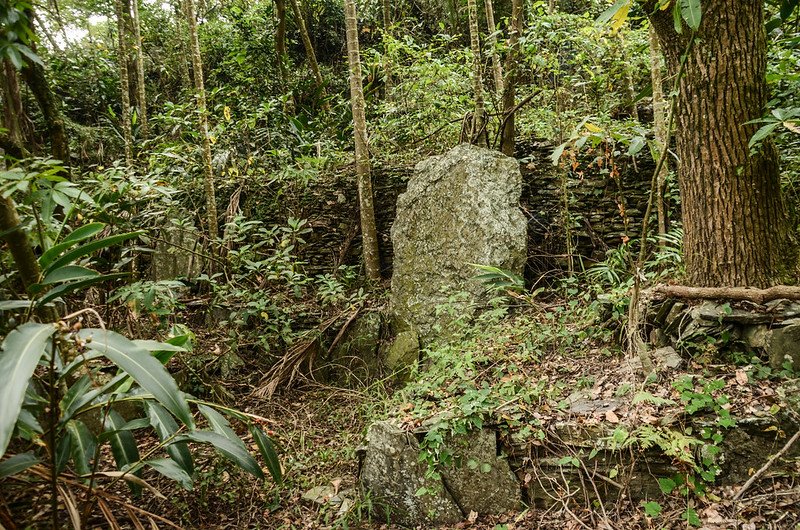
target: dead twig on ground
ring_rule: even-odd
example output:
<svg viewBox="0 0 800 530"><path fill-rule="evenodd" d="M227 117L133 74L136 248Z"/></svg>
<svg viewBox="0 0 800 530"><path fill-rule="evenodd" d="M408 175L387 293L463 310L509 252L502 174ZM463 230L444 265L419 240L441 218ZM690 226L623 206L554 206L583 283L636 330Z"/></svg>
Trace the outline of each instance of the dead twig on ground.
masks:
<svg viewBox="0 0 800 530"><path fill-rule="evenodd" d="M800 437L800 430L798 430L786 443L781 450L770 458L744 485L736 494L733 498L734 501L739 500L746 491L774 464L774 462L784 455Z"/></svg>

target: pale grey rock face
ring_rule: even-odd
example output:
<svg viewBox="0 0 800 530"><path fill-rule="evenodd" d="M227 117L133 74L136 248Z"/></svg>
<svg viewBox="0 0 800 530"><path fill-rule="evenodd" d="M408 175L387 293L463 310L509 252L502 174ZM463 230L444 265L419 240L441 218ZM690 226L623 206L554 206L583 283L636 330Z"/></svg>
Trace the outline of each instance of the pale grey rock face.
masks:
<svg viewBox="0 0 800 530"><path fill-rule="evenodd" d="M427 464L420 459L420 447L414 434L406 432L388 422L377 422L369 428L360 477L361 483L372 495L373 500L382 506L392 523L413 527L428 527L432 525L453 525L475 512L481 514L500 514L521 509L521 486L506 460L497 455L496 433L488 428L461 435L449 436L445 444L446 451L453 456L451 463L440 467L441 480L426 478ZM422 487L426 493L417 495Z"/></svg>
<svg viewBox="0 0 800 530"><path fill-rule="evenodd" d="M153 281L174 280L180 278L194 278L201 273L203 265L202 261L198 254L200 253L200 235L193 226L181 226L168 221L160 230L160 239L156 244L152 257L151 272Z"/></svg>
<svg viewBox="0 0 800 530"><path fill-rule="evenodd" d="M443 155L429 158L419 163L405 193L398 198L396 218L392 230L394 257L392 284L392 309L401 322L417 331L423 344L434 337L436 323L445 328L454 317L468 316L491 297L487 287L473 277L481 272L471 264L489 265L521 274L526 260L526 221L518 205L521 192L521 175L517 161L498 152L462 143ZM457 293L465 293L450 315L437 315L436 309Z"/></svg>
<svg viewBox="0 0 800 530"><path fill-rule="evenodd" d="M464 514L475 512L479 514L500 514L520 509L522 504L520 484L511 470L508 462L497 455L497 446L496 433L489 429L483 429L463 435L451 437L445 446L454 454L453 465L442 469L442 476L447 488Z"/></svg>
<svg viewBox="0 0 800 530"><path fill-rule="evenodd" d="M454 524L462 520L462 513L450 495L442 486L441 482L426 477L427 463L419 461L419 445L413 434L405 432L388 422L378 422L370 426L367 436L367 445L361 469L360 479L362 484L373 495L373 501L385 511L393 523L411 527L426 527L439 524ZM426 494L416 495L423 487Z"/></svg>

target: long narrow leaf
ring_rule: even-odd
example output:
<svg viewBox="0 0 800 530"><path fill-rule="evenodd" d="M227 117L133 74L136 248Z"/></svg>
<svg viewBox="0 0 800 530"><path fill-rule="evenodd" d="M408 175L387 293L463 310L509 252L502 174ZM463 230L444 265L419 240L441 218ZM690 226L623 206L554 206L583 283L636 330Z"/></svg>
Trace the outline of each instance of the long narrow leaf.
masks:
<svg viewBox="0 0 800 530"><path fill-rule="evenodd" d="M151 402L147 402L146 408L150 422L162 442L176 433L178 429L178 425L168 411L157 403ZM194 473L193 461L187 444L184 442L170 444L166 447L167 452L178 465L190 476Z"/></svg>
<svg viewBox="0 0 800 530"><path fill-rule="evenodd" d="M82 245L64 254L56 259L43 270L45 275L62 266L69 264L82 257L89 255L96 251L113 246L122 242L138 237L142 232L132 232L108 237Z"/></svg>
<svg viewBox="0 0 800 530"><path fill-rule="evenodd" d="M76 265L67 265L53 271L42 280L42 285L47 285L91 277L95 277L100 275L100 273L94 270L84 267Z"/></svg>
<svg viewBox="0 0 800 530"><path fill-rule="evenodd" d="M27 323L10 332L3 342L0 357L0 457L4 454L9 442L21 408L28 383L38 363L45 351L47 344L55 330L54 326L50 324Z"/></svg>
<svg viewBox="0 0 800 530"><path fill-rule="evenodd" d="M79 242L89 238L102 231L105 226L103 223L90 223L75 230L65 237L62 242L52 247L42 254L38 260L40 267L47 268L53 261L57 257L63 252L77 244Z"/></svg>
<svg viewBox="0 0 800 530"><path fill-rule="evenodd" d="M19 473L40 462L41 460L31 453L22 453L13 456L0 463L0 480Z"/></svg>
<svg viewBox="0 0 800 530"><path fill-rule="evenodd" d="M94 457L96 448L96 440L85 424L79 420L71 420L67 423L66 428L71 440L71 445L72 449L71 454L77 475L87 475L91 473L91 462Z"/></svg>
<svg viewBox="0 0 800 530"><path fill-rule="evenodd" d="M166 459L155 459L147 461L144 463L166 477L179 483L185 490L193 490L193 481L190 475L186 473L186 471L172 459L164 458Z"/></svg>
<svg viewBox="0 0 800 530"><path fill-rule="evenodd" d="M127 466L139 461L139 452L134 437L130 431L125 429L126 423L124 419L119 413L112 409L108 413L105 418L104 427L105 431L109 434L109 439L113 455L118 469L121 470Z"/></svg>
<svg viewBox="0 0 800 530"><path fill-rule="evenodd" d="M129 430L124 430L126 423L124 419L115 410L111 409L105 417L104 426L105 431L109 434L109 440L113 456L117 465L117 469L121 471L140 460L137 444L132 434ZM141 486L134 482L128 482L129 486L136 495L141 491ZM133 474L138 476L138 471Z"/></svg>
<svg viewBox="0 0 800 530"><path fill-rule="evenodd" d="M273 444L269 437L257 426L251 425L249 429L261 453L264 458L269 471L276 483L280 484L282 481L282 471L278 457Z"/></svg>
<svg viewBox="0 0 800 530"><path fill-rule="evenodd" d="M233 443L230 439L225 436L215 432L205 431L197 431L177 437L177 440L189 440L202 443L208 443L214 446L220 454L244 470L252 474L260 479L264 478L263 472L256 461L248 451L237 444Z"/></svg>
<svg viewBox="0 0 800 530"><path fill-rule="evenodd" d="M83 338L92 337L92 341L87 345L90 349L103 353L106 357L127 373L144 389L187 426L190 430L194 429L194 422L187 402L184 395L179 389L176 382L163 365L146 350L121 335L111 331L96 329L86 329L79 332Z"/></svg>
<svg viewBox="0 0 800 530"><path fill-rule="evenodd" d="M206 405L198 405L198 409L207 419L212 430L217 433L227 437L234 443L241 446L241 448L246 450L246 447L244 443L232 429L228 421L218 412L212 408Z"/></svg>

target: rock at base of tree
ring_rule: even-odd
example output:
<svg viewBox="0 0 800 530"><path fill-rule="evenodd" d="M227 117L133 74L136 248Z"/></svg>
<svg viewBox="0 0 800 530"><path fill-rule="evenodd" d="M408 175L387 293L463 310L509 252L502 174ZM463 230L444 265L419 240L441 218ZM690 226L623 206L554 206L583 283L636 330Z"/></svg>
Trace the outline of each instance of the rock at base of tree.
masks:
<svg viewBox="0 0 800 530"><path fill-rule="evenodd" d="M783 327L779 327L772 330L766 344L766 351L769 357L770 366L774 370L781 370L785 363L789 362L793 371L800 371L800 324L794 324Z"/></svg>
<svg viewBox="0 0 800 530"><path fill-rule="evenodd" d="M387 422L378 422L369 427L361 469L360 479L363 486L371 493L376 504L384 510L394 523L413 527L440 524L454 524L462 520L463 515L450 495L442 486L441 482L426 477L427 464L419 460L419 445L414 435L406 432Z"/></svg>
<svg viewBox="0 0 800 530"><path fill-rule="evenodd" d="M521 275L526 258L526 221L518 205L521 192L521 175L517 161L498 152L462 143L444 155L432 157L419 163L405 193L398 198L396 218L392 230L394 257L392 284L392 309L398 318L417 331L423 344L435 337L437 326L445 330L452 320L471 316L476 306L484 305L492 295L486 285L474 277L481 272L474 265L488 265ZM449 311L436 310L446 304L451 306Z"/></svg>
<svg viewBox="0 0 800 530"><path fill-rule="evenodd" d="M412 330L408 330L399 332L387 350L383 361L388 372L393 373L410 367L418 361L420 347L418 337L416 332Z"/></svg>
<svg viewBox="0 0 800 530"><path fill-rule="evenodd" d="M388 422L377 422L370 427L363 456L360 480L387 513L393 523L408 526L452 525L462 520L472 512L479 514L498 514L519 509L521 505L521 488L507 461L497 455L496 432L487 429L449 437L445 443L446 450L452 455L452 463L440 469L441 481L426 477L427 463L420 460L420 447L415 435L402 430Z"/></svg>

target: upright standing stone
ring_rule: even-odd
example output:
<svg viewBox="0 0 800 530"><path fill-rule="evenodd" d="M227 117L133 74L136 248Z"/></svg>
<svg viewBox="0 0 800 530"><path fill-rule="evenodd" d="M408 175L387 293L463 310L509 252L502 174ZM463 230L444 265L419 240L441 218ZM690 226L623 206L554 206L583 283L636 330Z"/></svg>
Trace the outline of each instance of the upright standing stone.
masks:
<svg viewBox="0 0 800 530"><path fill-rule="evenodd" d="M446 325L453 315L462 316L471 314L476 306L484 305L490 296L487 286L473 277L480 272L472 264L488 265L521 274L526 260L526 222L518 204L521 193L521 175L517 161L498 152L462 143L444 155L432 157L419 163L406 191L398 198L396 219L391 231L394 248L392 287L392 309L402 324L416 330L424 344L434 338L436 324ZM458 293L463 293L451 315L437 314L436 308Z"/></svg>

